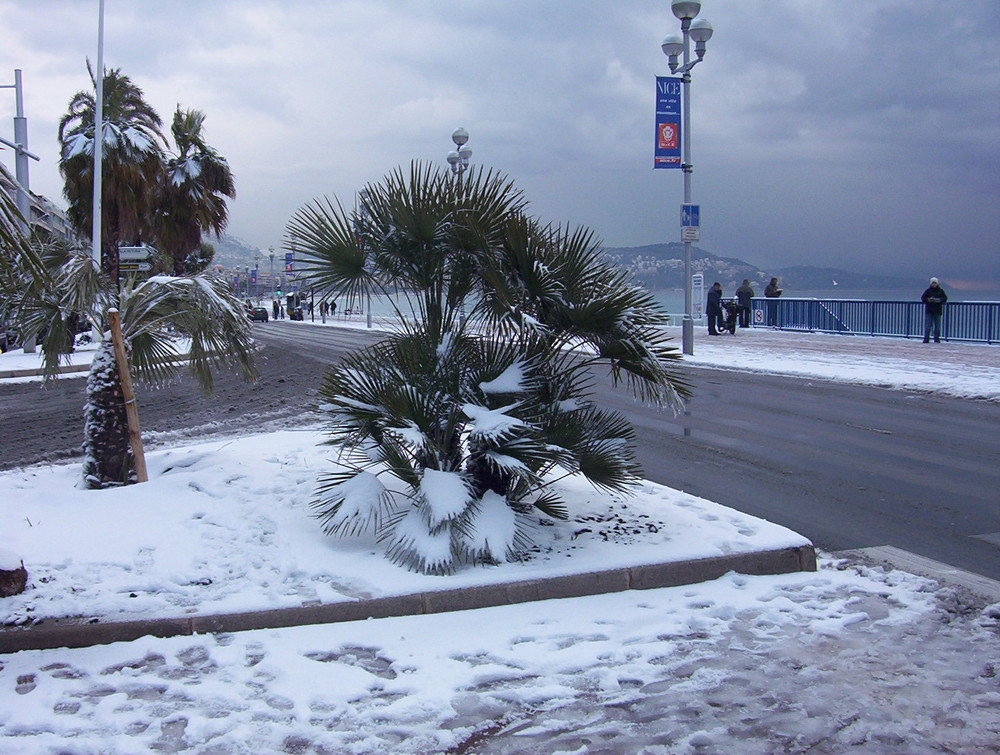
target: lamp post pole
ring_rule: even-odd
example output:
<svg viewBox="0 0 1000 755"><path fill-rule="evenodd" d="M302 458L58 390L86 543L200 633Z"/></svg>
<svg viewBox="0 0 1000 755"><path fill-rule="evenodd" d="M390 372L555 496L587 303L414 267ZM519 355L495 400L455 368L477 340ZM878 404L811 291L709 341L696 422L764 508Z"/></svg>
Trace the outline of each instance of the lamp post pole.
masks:
<svg viewBox="0 0 1000 755"><path fill-rule="evenodd" d="M664 39L660 49L668 56L671 73L681 72L682 88L682 161L684 205L692 204L691 175L693 171L691 152L691 119L690 115L691 83L691 69L704 58L707 42L714 30L708 20L696 18L701 8L701 2L694 0L673 0L671 7L673 13L681 22L681 35L671 34ZM684 319L682 325L682 352L687 355L694 355L694 333L693 322L691 244L690 238L682 238L684 246ZM690 42L692 37L696 43L697 58L692 62L690 52ZM683 56L682 65L677 64L679 55Z"/></svg>
<svg viewBox="0 0 1000 755"><path fill-rule="evenodd" d="M452 132L452 140L457 149L449 151L446 157L452 172L457 178L459 192L459 201L461 201L462 175L469 166L472 153L471 148L467 146L469 135L467 130L461 127ZM459 319L461 327L465 327L466 319L464 300L460 305Z"/></svg>
<svg viewBox="0 0 1000 755"><path fill-rule="evenodd" d="M38 161L40 157L28 151L28 141L27 120L24 115L23 92L21 73L21 69L14 69L14 85L0 85L0 88L11 88L15 90L14 142L0 138L0 142L13 149L15 153L16 205L23 219L18 223L26 237L30 231L30 214L28 157Z"/></svg>
<svg viewBox="0 0 1000 755"><path fill-rule="evenodd" d="M274 267L274 259L275 255L273 246L270 246L268 255L270 262L270 273L271 295L272 302L275 298L275 290Z"/></svg>

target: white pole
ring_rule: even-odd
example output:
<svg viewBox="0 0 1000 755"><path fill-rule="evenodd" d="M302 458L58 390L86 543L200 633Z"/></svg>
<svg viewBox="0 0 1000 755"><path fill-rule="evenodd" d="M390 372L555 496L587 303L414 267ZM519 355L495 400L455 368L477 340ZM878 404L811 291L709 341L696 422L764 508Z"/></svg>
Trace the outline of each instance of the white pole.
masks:
<svg viewBox="0 0 1000 755"><path fill-rule="evenodd" d="M104 0L99 0L99 19L95 111L94 150L94 173L92 223L92 234L93 240L92 255L96 263L100 266L101 262L102 208L102 173L103 151L103 75L104 69L103 58L104 36Z"/></svg>
<svg viewBox="0 0 1000 755"><path fill-rule="evenodd" d="M691 173L693 169L691 154L690 86L691 76L689 67L690 57L690 29L691 19L682 19L684 73L682 77L683 95L682 103L683 111L683 131L682 140L683 156L682 160L684 204L692 203L691 190ZM684 285L685 315L682 326L682 353L690 356L694 354L694 332L693 323L691 241L684 239Z"/></svg>
<svg viewBox="0 0 1000 755"><path fill-rule="evenodd" d="M24 220L22 228L26 236L30 233L30 208L28 194L29 189L27 120L24 115L22 80L20 69L15 69L15 89L16 107L14 121L14 140L17 145L15 163L17 186L17 206Z"/></svg>

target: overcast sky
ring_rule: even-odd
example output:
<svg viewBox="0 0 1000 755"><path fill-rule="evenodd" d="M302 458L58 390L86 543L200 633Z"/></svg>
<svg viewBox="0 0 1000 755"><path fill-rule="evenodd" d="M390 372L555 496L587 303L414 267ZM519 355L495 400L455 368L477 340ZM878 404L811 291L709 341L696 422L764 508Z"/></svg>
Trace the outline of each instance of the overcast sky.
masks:
<svg viewBox="0 0 1000 755"><path fill-rule="evenodd" d="M654 76L669 73L659 42L680 26L662 0L105 0L105 64L129 74L167 123L177 103L205 111L207 140L229 160L238 184L228 232L258 247L279 246L289 215L311 198L334 194L351 203L356 189L415 158L443 162L456 126L469 130L474 163L497 167L517 180L540 219L590 225L610 247L679 240L680 170L653 170ZM705 60L693 70L693 200L702 206L702 248L769 268L807 264L878 273L927 276L1000 285L1000 0L705 0L702 13L716 28ZM0 84L13 84L15 67L22 69L30 149L43 159L30 167L32 189L61 202L56 127L74 93L89 86L84 59L96 59L99 0L0 0ZM0 89L0 135L13 140L14 92ZM13 171L13 154L4 149L0 160Z"/></svg>

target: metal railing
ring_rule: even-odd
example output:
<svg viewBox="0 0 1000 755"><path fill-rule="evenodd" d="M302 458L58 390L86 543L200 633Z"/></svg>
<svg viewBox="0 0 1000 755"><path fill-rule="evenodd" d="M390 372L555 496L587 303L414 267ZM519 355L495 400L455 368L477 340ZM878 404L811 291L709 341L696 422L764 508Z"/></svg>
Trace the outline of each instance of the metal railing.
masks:
<svg viewBox="0 0 1000 755"><path fill-rule="evenodd" d="M752 302L751 322L753 327L773 327L778 329L858 335L923 338L925 304L912 301L881 301L836 299L756 298ZM992 343L1000 342L1000 302L962 302L945 304L940 331L944 340Z"/></svg>

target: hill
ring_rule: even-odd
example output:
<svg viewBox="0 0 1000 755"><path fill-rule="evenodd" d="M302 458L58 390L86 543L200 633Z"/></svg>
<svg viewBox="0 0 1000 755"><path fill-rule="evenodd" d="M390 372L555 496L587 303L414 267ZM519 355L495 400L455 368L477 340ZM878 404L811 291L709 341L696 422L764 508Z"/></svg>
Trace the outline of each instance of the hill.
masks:
<svg viewBox="0 0 1000 755"><path fill-rule="evenodd" d="M761 292L772 276L778 277L786 290L811 290L920 289L927 284L921 279L856 273L838 268L803 266L794 266L770 270L761 268L740 259L715 255L697 246L692 246L692 273L704 273L706 286L716 281L721 283L725 292L733 290L746 279ZM651 290L678 289L683 287L683 245L680 241L634 247L606 247L604 253L635 275L637 280Z"/></svg>

